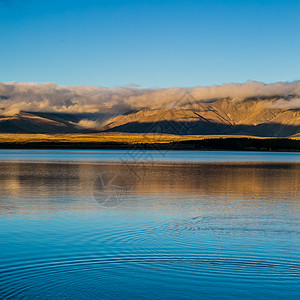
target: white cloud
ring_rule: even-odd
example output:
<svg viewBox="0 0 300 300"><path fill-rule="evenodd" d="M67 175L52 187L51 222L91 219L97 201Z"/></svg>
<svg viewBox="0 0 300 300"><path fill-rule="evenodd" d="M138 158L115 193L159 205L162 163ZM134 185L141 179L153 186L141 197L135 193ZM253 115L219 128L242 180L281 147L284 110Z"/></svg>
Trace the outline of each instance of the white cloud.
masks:
<svg viewBox="0 0 300 300"><path fill-rule="evenodd" d="M270 106L272 108L289 109L300 109L300 97L293 97L295 98L285 99L281 98L273 102Z"/></svg>
<svg viewBox="0 0 300 300"><path fill-rule="evenodd" d="M122 87L109 88L92 86L59 86L54 83L36 84L38 83L20 83L14 82L0 83L0 107L4 114L13 114L20 111L33 111L56 112L79 113L121 113L131 109L150 108L160 108L165 107L179 100L187 89L196 100L205 102L211 99L215 99L229 97L235 100L241 100L251 97L267 97L276 96L281 98L276 104L286 108L299 108L300 88L300 81L288 82L281 82L270 84L265 84L261 82L250 81L242 84L234 83L204 87L202 86L185 89L186 88L144 89L138 88L133 85Z"/></svg>
<svg viewBox="0 0 300 300"><path fill-rule="evenodd" d="M80 127L87 128L95 128L101 125L96 121L87 119L83 119L79 121L76 125Z"/></svg>

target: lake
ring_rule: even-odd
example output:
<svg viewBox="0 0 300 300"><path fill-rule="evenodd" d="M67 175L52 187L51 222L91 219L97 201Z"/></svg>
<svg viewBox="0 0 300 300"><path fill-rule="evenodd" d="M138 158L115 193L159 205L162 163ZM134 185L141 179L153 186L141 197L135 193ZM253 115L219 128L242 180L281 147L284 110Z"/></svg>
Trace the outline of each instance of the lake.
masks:
<svg viewBox="0 0 300 300"><path fill-rule="evenodd" d="M250 299L300 299L300 153L196 151L65 150L0 150L0 299Z"/></svg>

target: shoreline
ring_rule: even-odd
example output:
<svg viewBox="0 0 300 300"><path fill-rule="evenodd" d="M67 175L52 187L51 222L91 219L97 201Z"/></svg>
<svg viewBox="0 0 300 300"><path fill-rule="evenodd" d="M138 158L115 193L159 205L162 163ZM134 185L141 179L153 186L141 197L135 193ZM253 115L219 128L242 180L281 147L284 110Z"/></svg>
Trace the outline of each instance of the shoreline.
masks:
<svg viewBox="0 0 300 300"><path fill-rule="evenodd" d="M173 150L198 150L241 151L281 152L300 152L300 139L292 138L272 138L250 137L203 137L196 139L192 139L189 137L173 138L161 136L157 139L146 141L145 137L141 136L139 140L130 141L131 136L126 136L124 141L112 141L108 139L104 142L100 137L98 142L95 138L91 140L86 139L85 142L81 139L63 136L64 138L55 136L50 139L44 138L38 138L34 139L25 137L18 139L4 139L0 135L0 149L68 149L105 150L162 150L166 151Z"/></svg>

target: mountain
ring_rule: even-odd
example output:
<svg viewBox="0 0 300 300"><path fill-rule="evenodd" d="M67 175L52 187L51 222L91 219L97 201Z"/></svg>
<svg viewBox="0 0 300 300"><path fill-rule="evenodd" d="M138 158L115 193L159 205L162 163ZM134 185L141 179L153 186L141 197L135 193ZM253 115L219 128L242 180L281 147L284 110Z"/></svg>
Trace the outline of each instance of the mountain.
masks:
<svg viewBox="0 0 300 300"><path fill-rule="evenodd" d="M234 101L228 98L219 99L219 100L207 103L200 103L188 101L187 103L180 103L173 108L159 109L144 109L124 114L117 117L111 120L101 129L107 131L141 133L150 132L175 134L206 135L247 135L267 137L287 137L300 133L300 109L287 109L277 108L275 104L278 98L271 99L249 99L242 101Z"/></svg>
<svg viewBox="0 0 300 300"><path fill-rule="evenodd" d="M112 116L111 114L91 113L82 113L72 114L68 113L30 112L21 112L11 116L0 115L0 133L43 133L47 134L70 133L92 133L99 132L99 129L94 129Z"/></svg>
<svg viewBox="0 0 300 300"><path fill-rule="evenodd" d="M279 97L271 97L267 99L247 99L243 101L235 101L229 98L216 99L206 103L194 101L188 98L182 99L174 105L160 109L148 109L132 110L114 117L109 114L83 114L32 112L21 112L12 116L0 115L0 132L5 133L47 133L51 134L62 133L83 133L112 132L135 133L163 133L181 135L246 135L264 137L287 137L300 135L300 109L286 109L278 107Z"/></svg>
<svg viewBox="0 0 300 300"><path fill-rule="evenodd" d="M40 113L19 112L21 113L11 116L0 116L0 132L11 133L66 133L85 132L86 130L82 128L78 128L75 122L79 120L77 120L76 116L67 116L70 118L66 118L66 116L58 116L54 114Z"/></svg>

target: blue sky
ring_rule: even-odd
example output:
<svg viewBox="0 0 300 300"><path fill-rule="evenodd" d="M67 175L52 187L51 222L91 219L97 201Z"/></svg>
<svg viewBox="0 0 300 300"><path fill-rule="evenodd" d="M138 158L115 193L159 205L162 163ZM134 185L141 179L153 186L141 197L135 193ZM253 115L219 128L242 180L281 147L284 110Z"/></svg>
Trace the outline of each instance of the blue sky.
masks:
<svg viewBox="0 0 300 300"><path fill-rule="evenodd" d="M205 1L154 0L150 1L86 0L37 1L33 0L0 0L0 81L41 82L55 82L61 85L81 85L120 86L133 84L148 87L199 86L253 80L267 82L299 80L300 60L300 0L222 1L209 0Z"/></svg>

